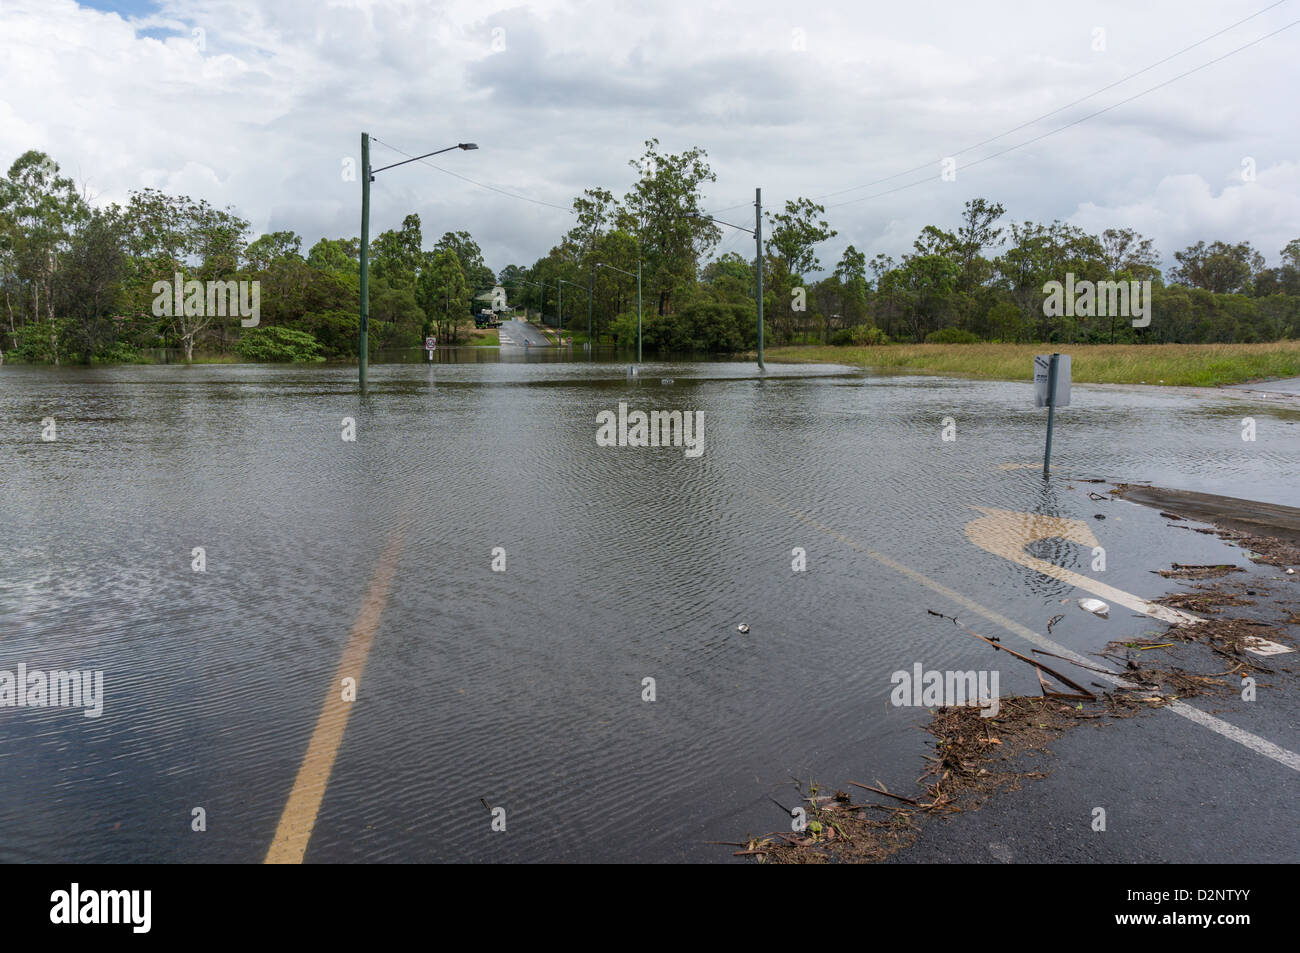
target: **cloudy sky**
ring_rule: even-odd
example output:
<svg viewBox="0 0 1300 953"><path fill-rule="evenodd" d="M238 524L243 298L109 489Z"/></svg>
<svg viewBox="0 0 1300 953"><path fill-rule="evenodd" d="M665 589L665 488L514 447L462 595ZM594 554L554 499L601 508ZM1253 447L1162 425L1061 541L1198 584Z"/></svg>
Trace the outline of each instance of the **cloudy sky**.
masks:
<svg viewBox="0 0 1300 953"><path fill-rule="evenodd" d="M0 0L0 172L29 147L46 151L98 202L125 201L131 189L150 186L232 206L260 232L293 228L305 241L359 234L359 181L346 175L358 163L361 131L412 155L466 140L481 146L379 174L373 191L372 234L398 226L409 211L420 213L428 246L445 230L470 230L493 268L534 262L570 227L569 202L585 188L600 185L622 196L636 177L628 165L652 136L669 152L703 146L718 177L707 189L707 209L738 224L752 224L754 187L771 209L798 195L818 198L839 234L820 250L824 265L834 265L845 245L899 256L926 223L954 227L964 201L980 195L1001 202L1015 221L1066 219L1091 230L1128 225L1153 238L1164 259L1195 240L1251 241L1275 264L1281 246L1300 235L1300 24L1300 0L1156 0L1132 2L717 2L713 0L368 2L364 0ZM751 252L750 236L728 229L719 251ZM371 161L377 167L404 158L376 144ZM955 180L943 180L941 159L955 158Z"/></svg>

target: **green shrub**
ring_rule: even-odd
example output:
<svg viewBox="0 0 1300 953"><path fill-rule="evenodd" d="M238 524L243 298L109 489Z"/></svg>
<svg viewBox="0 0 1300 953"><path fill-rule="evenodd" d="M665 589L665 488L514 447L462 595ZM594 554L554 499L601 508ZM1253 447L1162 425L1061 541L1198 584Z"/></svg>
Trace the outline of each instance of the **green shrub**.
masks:
<svg viewBox="0 0 1300 953"><path fill-rule="evenodd" d="M979 343L979 338L970 331L954 327L948 327L928 334L925 338L925 343L950 344L972 344Z"/></svg>
<svg viewBox="0 0 1300 953"><path fill-rule="evenodd" d="M890 339L880 328L869 325L860 325L837 330L830 335L828 343L834 346L876 346L888 344Z"/></svg>
<svg viewBox="0 0 1300 953"><path fill-rule="evenodd" d="M137 347L125 341L116 341L111 345L104 348L93 356L93 362L98 363L112 364L117 363L149 363Z"/></svg>
<svg viewBox="0 0 1300 953"><path fill-rule="evenodd" d="M320 355L321 345L312 334L281 326L264 326L247 330L233 349L242 356L253 361L282 362L302 362L323 361L324 357Z"/></svg>

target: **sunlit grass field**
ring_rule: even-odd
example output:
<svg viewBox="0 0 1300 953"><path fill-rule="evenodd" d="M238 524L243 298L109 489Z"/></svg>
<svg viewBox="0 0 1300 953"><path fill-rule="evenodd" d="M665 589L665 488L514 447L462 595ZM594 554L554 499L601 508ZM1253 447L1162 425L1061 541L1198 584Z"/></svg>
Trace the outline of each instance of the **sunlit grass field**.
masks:
<svg viewBox="0 0 1300 953"><path fill-rule="evenodd" d="M1175 386L1215 386L1263 379L1300 376L1300 340L1260 344L1132 345L936 344L832 347L827 346L767 348L764 357L775 362L822 362L1007 380L1032 380L1033 355L1057 350L1072 357L1072 381L1082 383L1161 384Z"/></svg>

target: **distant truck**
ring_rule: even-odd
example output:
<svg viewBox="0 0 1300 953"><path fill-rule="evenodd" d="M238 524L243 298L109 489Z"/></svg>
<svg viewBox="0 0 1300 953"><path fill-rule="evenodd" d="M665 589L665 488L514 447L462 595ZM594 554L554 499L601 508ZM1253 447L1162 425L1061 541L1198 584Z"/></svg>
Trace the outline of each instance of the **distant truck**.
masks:
<svg viewBox="0 0 1300 953"><path fill-rule="evenodd" d="M499 328L502 323L497 313L489 309L481 309L475 316L475 324L476 328Z"/></svg>

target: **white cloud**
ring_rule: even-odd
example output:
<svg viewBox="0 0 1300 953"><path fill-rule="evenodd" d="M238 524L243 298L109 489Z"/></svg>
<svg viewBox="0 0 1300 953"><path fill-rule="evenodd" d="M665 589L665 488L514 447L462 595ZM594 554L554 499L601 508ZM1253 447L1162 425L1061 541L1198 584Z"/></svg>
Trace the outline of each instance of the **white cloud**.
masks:
<svg viewBox="0 0 1300 953"><path fill-rule="evenodd" d="M626 192L644 139L657 135L666 150L705 146L719 179L709 190L710 208L741 204L734 216L746 217L756 184L772 208L788 197L825 195L828 207L919 180L918 186L827 210L839 234L820 254L832 265L846 244L899 255L925 223L954 226L964 200L980 194L1003 203L1014 220L1066 218L1093 229L1126 224L1155 238L1164 257L1196 239L1251 240L1272 259L1297 220L1296 29L1087 122L977 166L971 162L1165 80L1289 22L1281 7L1057 117L959 155L957 182L939 182L937 160L1115 81L1259 9L1264 3L1159 0L1136 10L1120 1L1055 7L914 2L867 9L851 1L815 6L663 0L615 5L579 0L521 4L460 0L449 3L167 0L137 19L82 8L70 0L5 0L0 13L0 164L31 148L44 149L106 201L125 201L131 189L152 185L235 206L259 230L291 228L314 240L359 232L359 187L340 176L341 159L357 157L361 130L413 153L472 139L482 150L434 160L467 176L562 206L588 185ZM497 268L543 256L571 221L565 213L519 202L415 164L382 174L375 183L372 232L398 226L409 211L420 213L429 244L447 229L469 229ZM1231 184L1243 155L1259 160L1257 182ZM923 171L850 192L850 188L917 166ZM1107 30L1107 50L1092 51L1092 29ZM402 158L376 145L375 165ZM802 29L806 49L793 49L794 29Z"/></svg>

